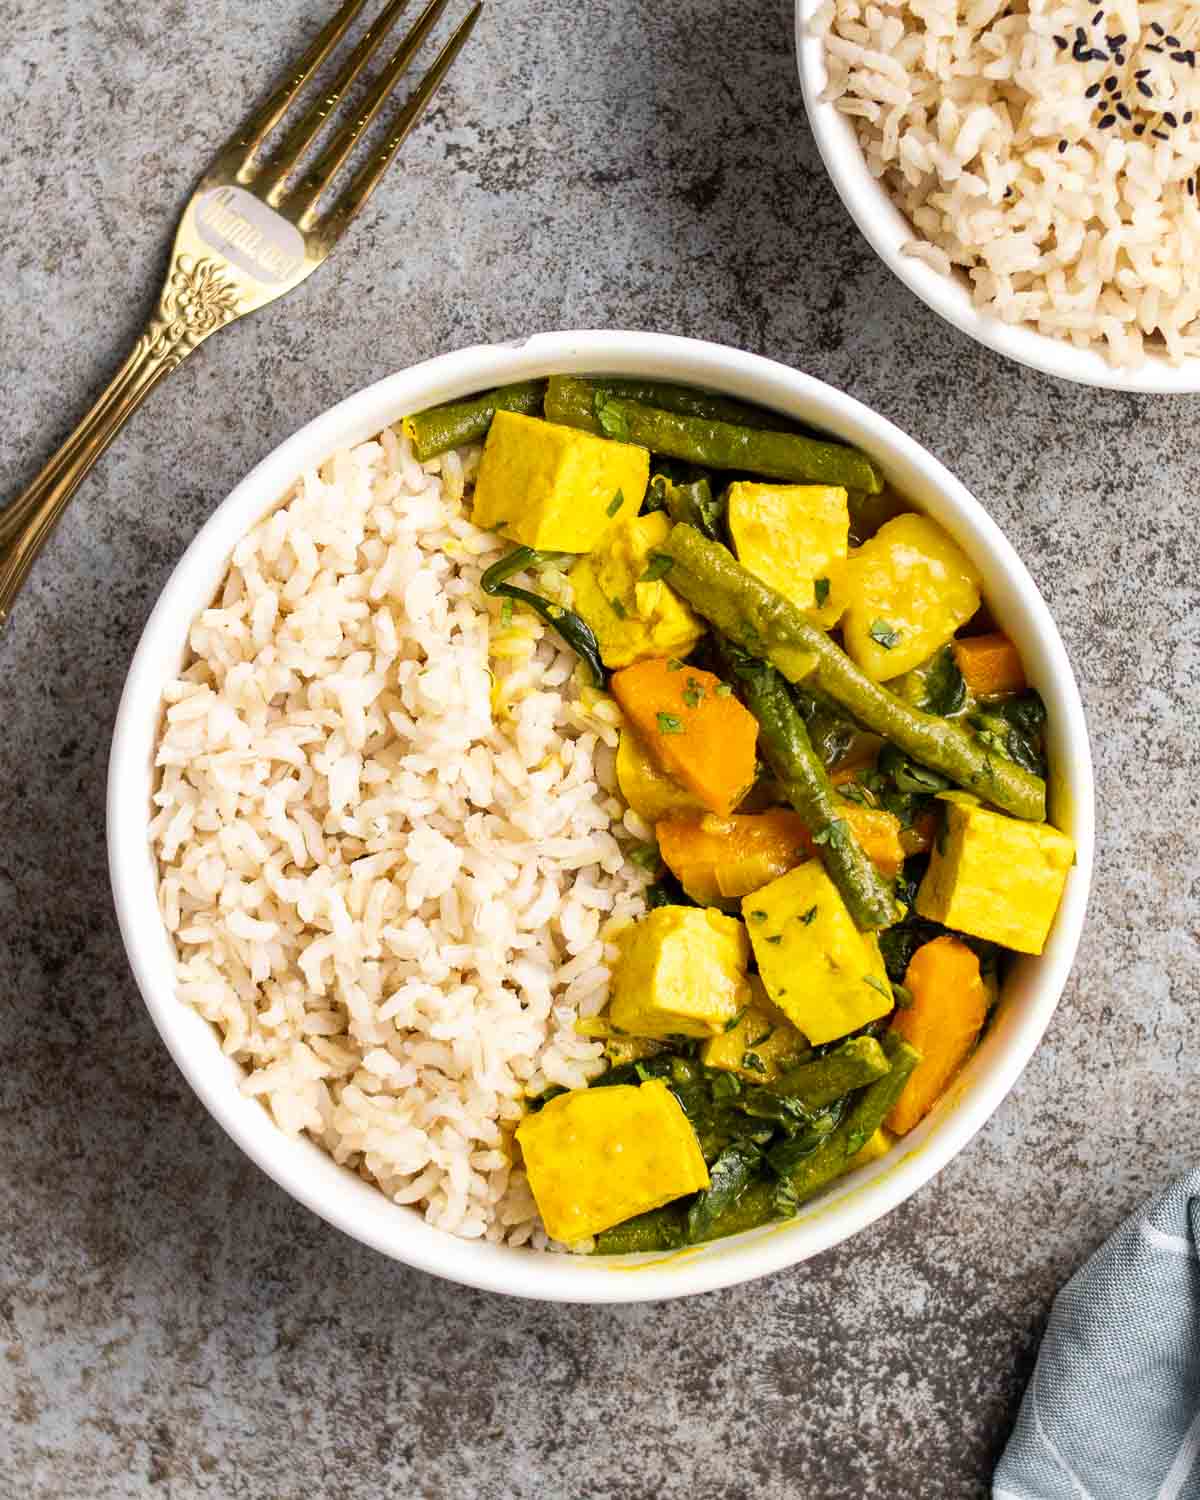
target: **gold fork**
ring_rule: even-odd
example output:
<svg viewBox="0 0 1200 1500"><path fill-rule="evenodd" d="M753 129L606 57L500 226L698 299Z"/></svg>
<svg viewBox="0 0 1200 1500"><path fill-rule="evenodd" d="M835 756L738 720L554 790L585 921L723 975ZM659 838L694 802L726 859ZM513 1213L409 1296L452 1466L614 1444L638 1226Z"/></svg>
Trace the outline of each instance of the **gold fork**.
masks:
<svg viewBox="0 0 1200 1500"><path fill-rule="evenodd" d="M33 563L80 482L148 394L214 331L292 291L322 263L360 212L435 93L478 20L483 4L477 3L444 46L394 120L383 145L361 167L323 216L318 203L391 95L441 15L448 0L431 0L370 86L357 112L292 183L301 161L410 2L390 0L354 48L333 82L292 125L269 160L259 162L261 147L357 19L367 0L346 0L264 105L247 119L212 162L182 214L157 311L110 385L28 489L0 514L0 627Z"/></svg>

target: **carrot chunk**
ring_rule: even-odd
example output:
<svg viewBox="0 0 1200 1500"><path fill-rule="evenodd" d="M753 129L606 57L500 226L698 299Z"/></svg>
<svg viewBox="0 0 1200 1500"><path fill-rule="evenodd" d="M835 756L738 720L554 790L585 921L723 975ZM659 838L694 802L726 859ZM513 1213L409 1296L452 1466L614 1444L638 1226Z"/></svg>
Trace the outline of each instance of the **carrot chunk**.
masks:
<svg viewBox="0 0 1200 1500"><path fill-rule="evenodd" d="M717 816L728 816L755 782L758 725L754 717L715 675L671 659L650 659L613 673L610 689L654 760Z"/></svg>
<svg viewBox="0 0 1200 1500"><path fill-rule="evenodd" d="M1022 663L1016 647L1008 637L999 631L988 634L955 640L952 647L955 660L970 692L977 698L989 698L1023 693L1027 685Z"/></svg>
<svg viewBox="0 0 1200 1500"><path fill-rule="evenodd" d="M900 1136L912 1130L937 1102L972 1051L988 1014L987 993L980 974L979 959L968 945L953 935L946 935L920 946L909 962L904 983L912 998L911 1006L896 1009L890 1028L922 1053L922 1060L916 1067L886 1121L887 1127Z"/></svg>

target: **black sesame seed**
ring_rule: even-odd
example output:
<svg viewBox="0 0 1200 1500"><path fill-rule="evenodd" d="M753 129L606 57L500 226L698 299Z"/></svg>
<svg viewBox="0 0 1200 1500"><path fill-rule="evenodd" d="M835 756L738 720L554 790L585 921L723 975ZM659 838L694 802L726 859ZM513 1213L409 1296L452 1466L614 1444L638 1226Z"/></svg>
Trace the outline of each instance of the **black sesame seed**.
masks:
<svg viewBox="0 0 1200 1500"><path fill-rule="evenodd" d="M1190 110L1183 115L1183 122L1185 125L1193 123L1193 112Z"/></svg>
<svg viewBox="0 0 1200 1500"><path fill-rule="evenodd" d="M1134 135L1140 137L1144 134L1147 128L1145 123L1139 123L1134 126Z"/></svg>
<svg viewBox="0 0 1200 1500"><path fill-rule="evenodd" d="M1165 40L1169 46L1176 47L1180 47L1180 40L1175 36L1169 34L1165 36Z"/></svg>
<svg viewBox="0 0 1200 1500"><path fill-rule="evenodd" d="M1118 88L1118 78L1114 75L1110 75L1104 82L1104 87L1107 92L1112 93Z"/></svg>
<svg viewBox="0 0 1200 1500"><path fill-rule="evenodd" d="M1116 109L1121 118L1127 122L1132 120L1132 114L1130 108L1122 102L1116 105Z"/></svg>
<svg viewBox="0 0 1200 1500"><path fill-rule="evenodd" d="M1136 79L1142 79L1150 75L1151 69L1147 68L1142 68L1144 69L1137 70L1134 75Z"/></svg>
<svg viewBox="0 0 1200 1500"><path fill-rule="evenodd" d="M1068 148L1068 143L1066 139L1061 139L1058 144L1058 150L1059 154L1065 153Z"/></svg>
<svg viewBox="0 0 1200 1500"><path fill-rule="evenodd" d="M1092 25L1097 27L1103 18L1104 12L1103 10L1098 10L1092 18Z"/></svg>
<svg viewBox="0 0 1200 1500"><path fill-rule="evenodd" d="M1139 81L1137 84L1138 91L1146 98L1152 98L1153 94L1151 88L1143 82Z"/></svg>
<svg viewBox="0 0 1200 1500"><path fill-rule="evenodd" d="M1165 141L1169 140L1169 136L1167 132L1165 132L1157 129L1150 132L1154 137L1160 140Z"/></svg>
<svg viewBox="0 0 1200 1500"><path fill-rule="evenodd" d="M1187 184L1187 189L1189 196L1195 196L1195 180L1190 178L1189 177Z"/></svg>
<svg viewBox="0 0 1200 1500"><path fill-rule="evenodd" d="M1151 24L1151 29L1157 36L1162 37L1165 35L1165 30L1159 22L1153 21Z"/></svg>
<svg viewBox="0 0 1200 1500"><path fill-rule="evenodd" d="M1145 50L1153 52L1160 55L1164 50L1162 47L1152 43L1147 43Z"/></svg>
<svg viewBox="0 0 1200 1500"><path fill-rule="evenodd" d="M1085 92L1085 97L1089 98L1093 98L1099 93L1101 85L1097 83L1090 86Z"/></svg>
<svg viewBox="0 0 1200 1500"><path fill-rule="evenodd" d="M1053 39L1056 45L1060 51L1068 49L1069 44L1066 38L1056 34Z"/></svg>
<svg viewBox="0 0 1200 1500"><path fill-rule="evenodd" d="M1123 33L1116 36L1111 36L1106 39L1111 50L1119 50L1126 42L1128 38L1126 34Z"/></svg>
<svg viewBox="0 0 1200 1500"><path fill-rule="evenodd" d="M1173 112L1167 111L1163 117L1166 123L1173 129L1177 128L1178 124L1178 120Z"/></svg>
<svg viewBox="0 0 1200 1500"><path fill-rule="evenodd" d="M1098 122L1098 128L1102 130L1109 128L1115 123L1116 118L1115 114L1109 113L1102 116Z"/></svg>

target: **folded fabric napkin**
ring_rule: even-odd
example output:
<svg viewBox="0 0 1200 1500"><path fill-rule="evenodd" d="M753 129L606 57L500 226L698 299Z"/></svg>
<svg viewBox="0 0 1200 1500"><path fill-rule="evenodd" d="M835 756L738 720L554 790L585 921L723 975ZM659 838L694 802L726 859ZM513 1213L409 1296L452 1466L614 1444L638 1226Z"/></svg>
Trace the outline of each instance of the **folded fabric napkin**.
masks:
<svg viewBox="0 0 1200 1500"><path fill-rule="evenodd" d="M1136 1213L1075 1274L1058 1295L1013 1434L994 1477L994 1500L1200 1500L1200 1170L1186 1175Z"/></svg>

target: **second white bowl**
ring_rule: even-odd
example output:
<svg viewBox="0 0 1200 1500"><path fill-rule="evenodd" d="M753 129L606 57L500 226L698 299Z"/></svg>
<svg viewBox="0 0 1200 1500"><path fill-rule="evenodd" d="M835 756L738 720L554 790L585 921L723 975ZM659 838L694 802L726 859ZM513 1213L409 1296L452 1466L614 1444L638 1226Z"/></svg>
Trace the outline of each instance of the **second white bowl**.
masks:
<svg viewBox="0 0 1200 1500"><path fill-rule="evenodd" d="M965 278L945 275L902 250L915 237L913 227L869 168L850 119L820 97L827 84L824 38L816 33L810 21L824 0L796 0L795 19L796 50L802 92L813 135L830 177L847 210L882 261L931 309L975 340L1030 368L1089 386L1152 393L1192 393L1200 391L1200 358L1173 367L1165 358L1151 355L1140 369L1114 369L1101 354L1041 333L1028 325L1010 324L981 312L974 303Z"/></svg>

